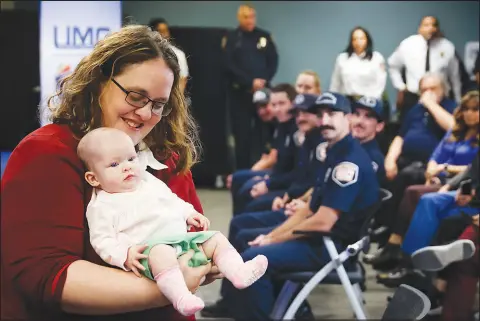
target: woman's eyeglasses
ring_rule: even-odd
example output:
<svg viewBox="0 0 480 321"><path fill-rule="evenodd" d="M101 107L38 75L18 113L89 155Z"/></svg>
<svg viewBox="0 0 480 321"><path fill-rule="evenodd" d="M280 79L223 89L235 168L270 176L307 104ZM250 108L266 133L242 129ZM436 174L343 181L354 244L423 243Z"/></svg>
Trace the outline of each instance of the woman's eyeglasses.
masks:
<svg viewBox="0 0 480 321"><path fill-rule="evenodd" d="M132 106L138 108L142 108L151 102L152 103L151 108L152 113L158 116L165 116L169 115L173 108L167 103L153 100L146 96L140 93L133 91L129 91L122 87L116 80L112 78L112 82L120 89L126 94L125 101Z"/></svg>

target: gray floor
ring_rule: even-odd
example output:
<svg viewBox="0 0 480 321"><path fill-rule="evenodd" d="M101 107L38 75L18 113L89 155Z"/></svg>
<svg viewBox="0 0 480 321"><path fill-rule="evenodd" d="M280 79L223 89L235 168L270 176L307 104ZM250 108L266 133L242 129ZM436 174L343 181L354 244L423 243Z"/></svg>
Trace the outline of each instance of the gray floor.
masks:
<svg viewBox="0 0 480 321"><path fill-rule="evenodd" d="M316 318L323 319L352 319L353 313L351 309L345 293L341 286L323 285L318 287L313 291L308 300L312 306ZM224 190L200 190L198 191L205 213L211 222L211 229L220 231L227 235L228 233L228 225L231 218L231 201L229 192ZM368 278L367 283L367 291L364 293L366 302L366 311L368 319L380 319L386 306L386 297L393 292L393 291L375 283L375 272L366 265ZM197 293L207 304L216 301L219 297L219 292L220 282L217 281L200 289Z"/></svg>

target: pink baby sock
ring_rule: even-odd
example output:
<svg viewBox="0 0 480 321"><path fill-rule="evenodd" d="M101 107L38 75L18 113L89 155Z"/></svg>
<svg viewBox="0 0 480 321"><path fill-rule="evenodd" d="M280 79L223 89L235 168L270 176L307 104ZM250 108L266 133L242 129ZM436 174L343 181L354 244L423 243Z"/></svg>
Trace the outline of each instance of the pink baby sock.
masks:
<svg viewBox="0 0 480 321"><path fill-rule="evenodd" d="M242 289L248 287L264 275L268 265L268 261L266 257L262 255L258 255L250 261L244 262L239 253L233 248L226 249L217 254L215 262L221 273L223 273L226 278L231 281L234 286L238 289Z"/></svg>
<svg viewBox="0 0 480 321"><path fill-rule="evenodd" d="M195 314L198 311L204 308L204 301L191 293L187 287L180 269L178 265L159 272L154 278L160 290L172 303L175 309L183 315L187 316Z"/></svg>

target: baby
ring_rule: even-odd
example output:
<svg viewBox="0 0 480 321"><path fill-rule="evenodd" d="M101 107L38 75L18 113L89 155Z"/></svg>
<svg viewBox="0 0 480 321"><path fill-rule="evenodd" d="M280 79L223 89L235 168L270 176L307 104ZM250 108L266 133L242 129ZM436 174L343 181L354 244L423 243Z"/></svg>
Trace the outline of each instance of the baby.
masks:
<svg viewBox="0 0 480 321"><path fill-rule="evenodd" d="M223 234L215 231L207 231L209 222L207 218L194 210L192 205L182 200L168 188L166 184L146 171L146 165L139 160L132 141L129 136L120 130L109 128L100 128L90 132L82 138L78 146L78 155L86 165L88 170L85 174L86 181L95 188L86 214L90 231L90 240L93 247L100 257L108 263L141 276L140 273L156 282L160 290L172 303L175 308L183 315L191 315L204 308L204 302L188 290L177 261L178 257L192 248L196 253L189 262L190 267L206 264L211 258L220 271L236 288L241 289L249 286L256 281L265 273L268 263L266 257L260 255L245 263ZM203 232L187 232L187 224L203 229Z"/></svg>

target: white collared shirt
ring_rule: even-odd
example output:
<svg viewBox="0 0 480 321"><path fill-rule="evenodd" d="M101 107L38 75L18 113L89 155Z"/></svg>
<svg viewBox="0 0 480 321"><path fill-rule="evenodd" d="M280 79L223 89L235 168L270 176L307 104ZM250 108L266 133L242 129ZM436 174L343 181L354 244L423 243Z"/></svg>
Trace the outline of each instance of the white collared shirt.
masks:
<svg viewBox="0 0 480 321"><path fill-rule="evenodd" d="M401 91L405 89L413 93L419 94L419 81L426 72L426 56L428 47L427 42L423 36L417 34L404 39L388 59L388 63L391 80L393 85L397 90ZM445 78L449 80L451 84L455 98L458 102L461 98L461 83L458 60L455 55L455 48L453 44L445 38L439 38L432 40L430 46L430 71L443 74ZM401 74L403 66L406 68L406 85L403 81Z"/></svg>
<svg viewBox="0 0 480 321"><path fill-rule="evenodd" d="M184 78L189 76L189 70L185 53L180 49L172 45L172 49L173 49L177 57L180 68L180 77Z"/></svg>
<svg viewBox="0 0 480 321"><path fill-rule="evenodd" d="M378 52L374 50L371 60L364 59L365 54L359 55L353 53L349 58L348 53L344 52L338 55L332 75L330 85L330 91L341 93L345 95L358 95L378 98L380 100L385 89L387 76L384 57Z"/></svg>
<svg viewBox="0 0 480 321"><path fill-rule="evenodd" d="M97 254L106 262L126 270L124 263L127 257L128 248L133 245L143 244L149 239L158 236L164 238L170 236L177 236L187 233L187 217L196 212L192 205L184 201L171 191L166 184L145 170L137 189L132 192L110 194L102 190L95 190L88 205L86 215L90 233L90 241ZM142 165L151 167L155 169L163 169L168 167L157 161L148 148L138 153L139 159Z"/></svg>

